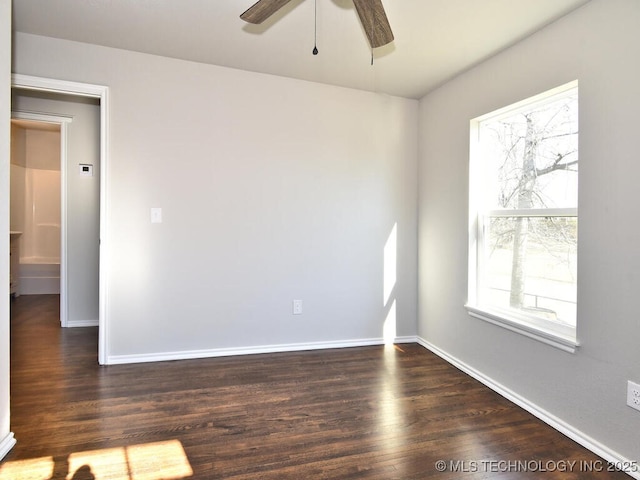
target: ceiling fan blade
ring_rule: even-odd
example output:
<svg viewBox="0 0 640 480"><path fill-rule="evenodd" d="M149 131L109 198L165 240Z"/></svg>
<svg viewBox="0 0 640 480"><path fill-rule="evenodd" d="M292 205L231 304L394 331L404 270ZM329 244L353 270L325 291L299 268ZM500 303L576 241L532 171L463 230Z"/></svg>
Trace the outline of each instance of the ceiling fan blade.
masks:
<svg viewBox="0 0 640 480"><path fill-rule="evenodd" d="M370 43L372 48L376 48L387 44L393 41L394 37L389 23L381 0L353 0L359 17Z"/></svg>
<svg viewBox="0 0 640 480"><path fill-rule="evenodd" d="M240 15L240 18L249 23L255 24L259 24L263 22L289 2L291 0L260 0Z"/></svg>

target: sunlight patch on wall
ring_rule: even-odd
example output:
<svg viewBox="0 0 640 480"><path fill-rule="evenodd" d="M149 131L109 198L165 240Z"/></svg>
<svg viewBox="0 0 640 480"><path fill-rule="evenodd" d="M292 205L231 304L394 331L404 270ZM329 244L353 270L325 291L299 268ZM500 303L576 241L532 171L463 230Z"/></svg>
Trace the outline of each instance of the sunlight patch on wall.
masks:
<svg viewBox="0 0 640 480"><path fill-rule="evenodd" d="M397 224L394 224L385 245L384 250L383 277L383 289L384 295L383 302L385 306L387 305L395 287L397 278Z"/></svg>
<svg viewBox="0 0 640 480"><path fill-rule="evenodd" d="M385 345L391 345L394 343L396 336L396 303L394 299L393 301L383 325L383 337Z"/></svg>
<svg viewBox="0 0 640 480"><path fill-rule="evenodd" d="M396 287L397 275L397 224L394 224L386 242L383 253L383 305L387 311L387 314L383 326L383 337L385 345L393 344L396 337L396 302L392 295Z"/></svg>

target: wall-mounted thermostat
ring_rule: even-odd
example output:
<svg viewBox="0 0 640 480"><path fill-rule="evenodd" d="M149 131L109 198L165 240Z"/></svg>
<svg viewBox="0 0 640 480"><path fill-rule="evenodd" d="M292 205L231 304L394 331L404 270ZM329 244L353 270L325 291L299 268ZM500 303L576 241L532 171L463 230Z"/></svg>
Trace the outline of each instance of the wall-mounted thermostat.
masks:
<svg viewBox="0 0 640 480"><path fill-rule="evenodd" d="M79 164L79 171L81 176L87 176L92 177L93 175L93 165L89 164Z"/></svg>

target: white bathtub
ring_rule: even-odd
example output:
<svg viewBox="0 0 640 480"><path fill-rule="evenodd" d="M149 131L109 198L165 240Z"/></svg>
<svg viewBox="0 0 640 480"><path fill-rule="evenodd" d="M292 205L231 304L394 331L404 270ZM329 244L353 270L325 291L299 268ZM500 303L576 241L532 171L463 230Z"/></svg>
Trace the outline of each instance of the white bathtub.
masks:
<svg viewBox="0 0 640 480"><path fill-rule="evenodd" d="M59 258L40 257L20 257L18 293L22 295L47 294L60 294L60 262Z"/></svg>

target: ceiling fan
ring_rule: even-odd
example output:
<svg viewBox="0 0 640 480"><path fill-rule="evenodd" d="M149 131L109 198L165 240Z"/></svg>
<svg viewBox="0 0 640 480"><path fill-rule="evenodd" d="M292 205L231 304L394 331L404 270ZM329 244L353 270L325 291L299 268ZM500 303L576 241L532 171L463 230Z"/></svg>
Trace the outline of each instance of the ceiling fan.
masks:
<svg viewBox="0 0 640 480"><path fill-rule="evenodd" d="M356 10L369 41L372 48L380 47L393 41L394 37L381 0L353 0ZM248 23L259 24L267 19L291 0L259 0L242 14L239 17Z"/></svg>

